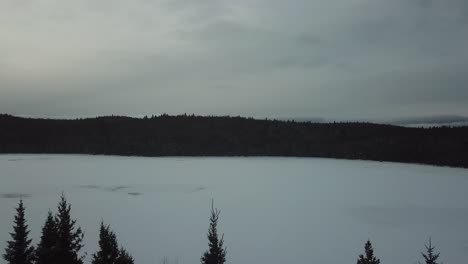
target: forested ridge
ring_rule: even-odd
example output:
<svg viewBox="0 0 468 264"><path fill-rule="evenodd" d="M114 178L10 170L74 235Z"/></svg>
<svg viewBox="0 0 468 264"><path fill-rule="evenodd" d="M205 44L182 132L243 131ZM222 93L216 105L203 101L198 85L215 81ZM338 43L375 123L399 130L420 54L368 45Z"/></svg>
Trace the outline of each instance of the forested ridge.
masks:
<svg viewBox="0 0 468 264"><path fill-rule="evenodd" d="M274 156L321 157L403 162L462 167L468 167L468 127L411 128L388 125L352 122L330 123L318 123L272 120L263 120L239 117L182 115L174 116L165 115L137 118L113 116L79 119L45 119L17 117L5 114L0 116L0 153L60 153L152 156Z"/></svg>

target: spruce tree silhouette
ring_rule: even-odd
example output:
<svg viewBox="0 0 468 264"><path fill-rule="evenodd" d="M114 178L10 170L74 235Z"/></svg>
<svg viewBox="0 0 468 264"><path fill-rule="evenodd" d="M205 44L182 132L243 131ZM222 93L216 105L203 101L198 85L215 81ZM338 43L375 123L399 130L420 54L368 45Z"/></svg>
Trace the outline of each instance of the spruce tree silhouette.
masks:
<svg viewBox="0 0 468 264"><path fill-rule="evenodd" d="M132 256L122 247L119 251L119 255L115 263L116 264L134 264L134 260Z"/></svg>
<svg viewBox="0 0 468 264"><path fill-rule="evenodd" d="M26 223L25 214L25 210L22 199L21 199L17 208L16 209L17 213L14 220L13 232L10 233L12 240L7 242L7 246L4 253L3 257L8 264L32 264L34 261L34 249L31 245L32 240L28 238L30 232Z"/></svg>
<svg viewBox="0 0 468 264"><path fill-rule="evenodd" d="M70 211L71 213L71 205L67 201L63 193L62 193L60 201L58 205L58 211L55 219L57 226L57 246L56 255L58 263L77 264L83 264L84 256L79 256L79 252L83 246L82 241L84 235L80 227L76 227L76 220L71 218Z"/></svg>
<svg viewBox="0 0 468 264"><path fill-rule="evenodd" d="M57 229L57 225L51 211L49 211L47 218L44 225L42 229L42 233L41 238L36 250L36 260L35 264L59 264L57 257L57 240L58 236Z"/></svg>
<svg viewBox="0 0 468 264"><path fill-rule="evenodd" d="M374 256L374 251L370 241L368 240L365 245L365 256L361 254L358 259L357 262L357 264L379 264L380 262L381 261Z"/></svg>
<svg viewBox="0 0 468 264"><path fill-rule="evenodd" d="M101 222L99 238L99 251L94 254L93 253L92 264L133 264L134 262L133 258L122 246L119 250L117 239L115 233L111 230L109 225L105 226L103 222Z"/></svg>
<svg viewBox="0 0 468 264"><path fill-rule="evenodd" d="M99 241L99 251L93 254L92 260L92 264L114 264L119 256L119 250L117 242L116 235L111 231L109 225L105 226L102 221L100 226Z"/></svg>
<svg viewBox="0 0 468 264"><path fill-rule="evenodd" d="M224 246L224 233L221 237L221 239L218 238L217 230L217 226L219 218L220 212L219 210L214 208L214 203L212 199L211 215L210 218L210 224L209 229L207 235L209 248L204 254L201 258L201 264L221 264L225 263L226 259L226 249Z"/></svg>
<svg viewBox="0 0 468 264"><path fill-rule="evenodd" d="M436 261L439 257L440 253L434 253L435 247L433 247L431 242L431 238L429 238L429 245L425 245L426 250L426 254L425 254L421 252L422 256L424 257L425 261L426 264L438 264L440 263Z"/></svg>

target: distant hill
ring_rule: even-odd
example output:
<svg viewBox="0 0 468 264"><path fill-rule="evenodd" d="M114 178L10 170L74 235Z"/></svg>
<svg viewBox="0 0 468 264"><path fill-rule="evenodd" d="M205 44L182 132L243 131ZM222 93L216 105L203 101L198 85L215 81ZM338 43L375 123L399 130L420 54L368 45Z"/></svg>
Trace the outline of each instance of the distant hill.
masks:
<svg viewBox="0 0 468 264"><path fill-rule="evenodd" d="M468 167L468 126L459 127L413 128L399 126L352 122L348 123L317 123L292 121L262 120L239 117L209 117L189 115L170 116L165 115L141 118L134 118L119 116L112 116L71 120L22 118L9 115L0 115L0 153L67 153L90 154L154 156L274 156L319 157L403 162L450 166Z"/></svg>
<svg viewBox="0 0 468 264"><path fill-rule="evenodd" d="M345 120L343 119L338 122L368 122L378 124L386 124L399 126L412 127L435 127L448 126L453 127L468 126L468 117L455 115L440 115L438 116L433 116L411 117L392 119L357 119ZM327 123L334 122L334 120L322 118L291 118L290 120L301 122L323 123ZM287 120L289 119L280 119L283 120Z"/></svg>
<svg viewBox="0 0 468 264"><path fill-rule="evenodd" d="M452 115L445 115L441 116L437 116L419 117L400 119L393 120L388 123L398 125L412 127L429 127L446 126L450 126L454 127L459 126L468 126L468 117Z"/></svg>

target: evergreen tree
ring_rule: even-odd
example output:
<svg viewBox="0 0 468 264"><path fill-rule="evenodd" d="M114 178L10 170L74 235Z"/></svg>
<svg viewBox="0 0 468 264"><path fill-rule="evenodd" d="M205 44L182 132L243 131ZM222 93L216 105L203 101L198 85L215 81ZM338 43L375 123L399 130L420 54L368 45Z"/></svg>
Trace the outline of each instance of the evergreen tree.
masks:
<svg viewBox="0 0 468 264"><path fill-rule="evenodd" d="M431 242L431 238L429 238L429 245L425 245L426 250L426 254L425 254L421 252L422 256L424 257L425 261L426 264L438 264L440 263L436 261L439 257L440 253L434 253L435 247L432 246Z"/></svg>
<svg viewBox="0 0 468 264"><path fill-rule="evenodd" d="M220 212L219 210L214 208L212 200L212 204L210 220L210 224L207 236L209 242L208 244L209 248L204 254L201 258L201 264L221 264L225 263L226 259L226 248L223 246L224 242L224 235L221 236L221 239L218 239L217 228Z"/></svg>
<svg viewBox="0 0 468 264"><path fill-rule="evenodd" d="M38 245L36 252L36 264L59 264L56 257L57 253L56 251L57 239L57 225L51 211L49 211L46 221L42 229L41 239Z"/></svg>
<svg viewBox="0 0 468 264"><path fill-rule="evenodd" d="M115 264L120 252L118 246L117 242L116 235L111 231L109 226L105 226L103 222L101 222L99 237L99 251L93 255L92 260L92 264Z"/></svg>
<svg viewBox="0 0 468 264"><path fill-rule="evenodd" d="M101 222L99 238L99 251L93 255L92 264L133 264L134 262L133 258L122 246L119 250L117 239L115 234L110 228L110 226L106 225L102 222Z"/></svg>
<svg viewBox="0 0 468 264"><path fill-rule="evenodd" d="M119 255L115 263L116 264L134 264L134 260L132 256L123 248L122 247L119 251Z"/></svg>
<svg viewBox="0 0 468 264"><path fill-rule="evenodd" d="M21 199L17 208L16 207L17 214L14 220L14 225L13 227L14 231L10 233L12 240L7 242L7 246L5 250L3 257L7 262L9 264L32 264L34 260L34 249L31 245L32 240L28 238L29 233L28 226L25 219L25 208Z"/></svg>
<svg viewBox="0 0 468 264"><path fill-rule="evenodd" d="M380 262L381 261L374 256L374 251L370 241L368 240L365 245L365 256L361 254L358 259L357 262L357 264L379 264Z"/></svg>
<svg viewBox="0 0 468 264"><path fill-rule="evenodd" d="M79 252L83 246L82 241L84 235L80 227L76 227L76 220L71 218L70 211L71 213L71 207L67 200L62 192L61 199L58 205L58 212L56 216L57 232L57 245L56 256L59 263L76 264L83 264L83 260L84 256L79 256Z"/></svg>

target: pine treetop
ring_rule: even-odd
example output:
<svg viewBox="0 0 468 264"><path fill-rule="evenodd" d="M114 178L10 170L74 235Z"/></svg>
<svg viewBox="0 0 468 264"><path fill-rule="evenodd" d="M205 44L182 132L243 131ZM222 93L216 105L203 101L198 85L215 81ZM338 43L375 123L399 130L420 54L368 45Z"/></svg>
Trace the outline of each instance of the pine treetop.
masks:
<svg viewBox="0 0 468 264"><path fill-rule="evenodd" d="M58 237L57 242L57 256L60 263L79 264L83 263L84 256L79 256L79 252L83 246L82 241L84 235L80 227L76 227L76 220L71 218L71 205L67 201L63 193L62 193L60 201L58 205L58 211L56 216L55 221L57 225L57 233Z"/></svg>
<svg viewBox="0 0 468 264"><path fill-rule="evenodd" d="M99 251L92 255L92 264L114 264L119 256L119 250L117 242L116 235L110 229L109 225L106 226L102 221L100 226L99 241Z"/></svg>
<svg viewBox="0 0 468 264"><path fill-rule="evenodd" d="M425 245L426 250L426 254L422 252L421 253L424 259L426 264L440 264L436 261L439 257L440 253L433 253L435 252L435 248L433 245L432 247L431 238L429 238L429 244L427 245Z"/></svg>
<svg viewBox="0 0 468 264"><path fill-rule="evenodd" d="M204 254L201 258L201 264L221 264L225 263L226 259L226 249L224 246L224 233L219 239L218 236L217 225L218 223L220 212L221 211L214 207L214 203L212 199L212 203L210 219L210 224L209 229L207 235L209 248Z"/></svg>
<svg viewBox="0 0 468 264"><path fill-rule="evenodd" d="M36 251L36 264L58 264L56 258L57 252L57 240L58 236L57 231L57 224L53 215L51 211L49 210L46 220L42 229L42 233L41 238Z"/></svg>
<svg viewBox="0 0 468 264"><path fill-rule="evenodd" d="M116 264L134 264L134 260L132 256L122 247L119 251L119 255L115 263Z"/></svg>
<svg viewBox="0 0 468 264"><path fill-rule="evenodd" d="M34 249L31 245L32 240L28 237L30 232L26 223L25 214L25 208L22 199L21 199L16 209L17 213L15 216L14 221L13 231L10 235L12 240L8 241L5 250L3 257L7 262L9 264L32 264L34 260Z"/></svg>
<svg viewBox="0 0 468 264"><path fill-rule="evenodd" d="M378 264L380 263L380 259L376 258L374 255L374 251L371 243L368 239L365 245L365 257L363 254L359 255L359 257L357 261L357 264Z"/></svg>
<svg viewBox="0 0 468 264"><path fill-rule="evenodd" d="M115 233L111 230L109 225L106 225L101 221L99 237L99 249L92 257L92 264L134 264L133 257L122 247L119 248L117 240Z"/></svg>

